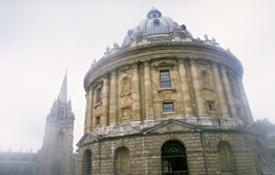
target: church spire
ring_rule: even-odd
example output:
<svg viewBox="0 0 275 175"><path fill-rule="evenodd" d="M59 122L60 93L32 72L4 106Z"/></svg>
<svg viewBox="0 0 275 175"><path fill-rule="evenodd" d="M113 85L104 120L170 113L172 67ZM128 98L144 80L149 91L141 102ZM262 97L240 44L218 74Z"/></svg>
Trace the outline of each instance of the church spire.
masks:
<svg viewBox="0 0 275 175"><path fill-rule="evenodd" d="M67 69L66 71L62 85L59 93L57 101L64 103L67 103Z"/></svg>

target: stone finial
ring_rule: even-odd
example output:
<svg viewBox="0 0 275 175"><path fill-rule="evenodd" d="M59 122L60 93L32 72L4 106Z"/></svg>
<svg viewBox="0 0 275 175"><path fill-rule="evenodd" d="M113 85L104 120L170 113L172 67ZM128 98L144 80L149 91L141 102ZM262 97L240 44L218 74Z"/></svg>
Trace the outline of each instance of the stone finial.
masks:
<svg viewBox="0 0 275 175"><path fill-rule="evenodd" d="M206 34L204 34L204 38L205 40L209 40L208 37L208 35Z"/></svg>
<svg viewBox="0 0 275 175"><path fill-rule="evenodd" d="M115 41L113 45L114 49L119 49L120 48L119 43L118 45Z"/></svg>
<svg viewBox="0 0 275 175"><path fill-rule="evenodd" d="M187 25L183 24L180 26L181 29L185 31L187 27L185 26Z"/></svg>
<svg viewBox="0 0 275 175"><path fill-rule="evenodd" d="M212 40L211 40L214 45L218 46L219 44L219 43L215 41L217 40L213 37L212 36Z"/></svg>
<svg viewBox="0 0 275 175"><path fill-rule="evenodd" d="M212 42L215 43L216 43L216 40L213 36L212 38Z"/></svg>
<svg viewBox="0 0 275 175"><path fill-rule="evenodd" d="M108 45L106 48L106 53L109 53L110 51L110 47Z"/></svg>
<svg viewBox="0 0 275 175"><path fill-rule="evenodd" d="M92 63L91 66L92 68L96 63L96 59L94 58Z"/></svg>

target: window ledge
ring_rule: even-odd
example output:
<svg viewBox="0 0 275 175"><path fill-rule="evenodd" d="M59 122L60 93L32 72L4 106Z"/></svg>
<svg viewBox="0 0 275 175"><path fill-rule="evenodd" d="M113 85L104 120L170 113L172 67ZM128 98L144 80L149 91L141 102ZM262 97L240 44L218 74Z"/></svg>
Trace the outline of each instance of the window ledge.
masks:
<svg viewBox="0 0 275 175"><path fill-rule="evenodd" d="M128 93L119 95L121 96L119 97L124 97L132 95L131 94L131 92Z"/></svg>
<svg viewBox="0 0 275 175"><path fill-rule="evenodd" d="M168 115L173 114L177 114L177 112L175 111L171 112L162 112L162 115Z"/></svg>
<svg viewBox="0 0 275 175"><path fill-rule="evenodd" d="M218 112L216 111L208 111L208 113L216 114Z"/></svg>
<svg viewBox="0 0 275 175"><path fill-rule="evenodd" d="M94 105L94 109L95 108L101 105L101 102L97 103Z"/></svg>
<svg viewBox="0 0 275 175"><path fill-rule="evenodd" d="M176 92L176 88L161 88L157 90L159 94L160 93L163 91L169 91Z"/></svg>

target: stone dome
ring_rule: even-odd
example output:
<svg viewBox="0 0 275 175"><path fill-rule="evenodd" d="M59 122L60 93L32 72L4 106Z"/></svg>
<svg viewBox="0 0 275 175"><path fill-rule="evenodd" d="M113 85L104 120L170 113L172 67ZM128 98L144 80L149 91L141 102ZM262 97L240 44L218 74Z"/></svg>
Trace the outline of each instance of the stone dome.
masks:
<svg viewBox="0 0 275 175"><path fill-rule="evenodd" d="M151 37L154 35L166 35L173 34L176 28L177 29L184 31L191 36L191 34L187 31L186 30L186 26L184 25L178 26L178 24L176 23L169 17L162 16L162 13L157 9L153 7L147 14L147 18L141 21L139 25L133 29L128 30L128 32L122 43L122 47L126 47L126 46L130 45L131 41L136 40L139 36L139 38L144 37Z"/></svg>

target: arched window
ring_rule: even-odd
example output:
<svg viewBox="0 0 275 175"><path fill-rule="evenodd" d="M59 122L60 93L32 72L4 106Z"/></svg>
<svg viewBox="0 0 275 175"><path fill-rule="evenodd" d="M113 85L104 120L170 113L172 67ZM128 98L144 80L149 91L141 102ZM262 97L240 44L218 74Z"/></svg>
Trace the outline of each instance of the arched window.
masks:
<svg viewBox="0 0 275 175"><path fill-rule="evenodd" d="M218 158L219 156L220 167L222 175L233 175L233 174L235 167L235 160L233 150L230 144L226 142L219 142L218 147L217 145L218 151Z"/></svg>
<svg viewBox="0 0 275 175"><path fill-rule="evenodd" d="M61 168L62 165L60 161L58 160L54 162L53 161L52 174L53 175L61 175L61 170L62 166Z"/></svg>
<svg viewBox="0 0 275 175"><path fill-rule="evenodd" d="M202 88L205 89L211 89L210 80L210 79L209 75L207 71L202 71L201 74L202 84Z"/></svg>
<svg viewBox="0 0 275 175"><path fill-rule="evenodd" d="M184 145L177 141L168 141L163 145L161 150L162 152L162 174L165 175L175 175L173 174L182 175L188 175L188 169L186 151Z"/></svg>
<svg viewBox="0 0 275 175"><path fill-rule="evenodd" d="M60 148L59 149L63 147L63 144L64 136L62 131L59 131L57 135L56 142L56 148Z"/></svg>
<svg viewBox="0 0 275 175"><path fill-rule="evenodd" d="M120 147L122 148L118 148L115 154L115 167L116 171L115 174L118 175L130 175L130 161L129 150L125 147Z"/></svg>
<svg viewBox="0 0 275 175"><path fill-rule="evenodd" d="M84 153L83 157L82 166L82 175L91 175L92 170L92 166L91 162L92 164L91 160L92 154L90 150L86 150Z"/></svg>

